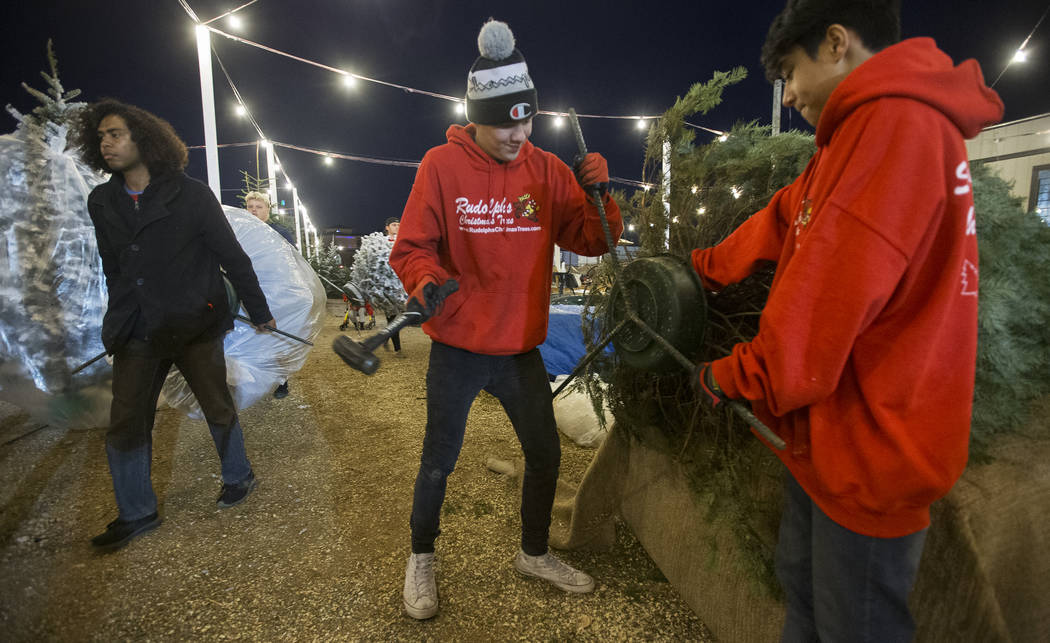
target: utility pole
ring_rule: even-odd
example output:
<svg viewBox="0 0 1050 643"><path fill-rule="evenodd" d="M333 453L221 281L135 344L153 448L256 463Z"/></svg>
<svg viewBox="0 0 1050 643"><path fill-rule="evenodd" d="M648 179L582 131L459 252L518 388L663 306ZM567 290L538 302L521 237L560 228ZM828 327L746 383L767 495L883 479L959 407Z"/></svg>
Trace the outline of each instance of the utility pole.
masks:
<svg viewBox="0 0 1050 643"><path fill-rule="evenodd" d="M782 96L783 90L783 79L778 79L774 81L773 94L772 127L771 135L775 136L780 133L781 119Z"/></svg>
<svg viewBox="0 0 1050 643"><path fill-rule="evenodd" d="M210 33L205 25L196 25L196 34L201 84L208 183L217 198L221 203L221 189L219 175L214 93L213 89Z"/></svg>

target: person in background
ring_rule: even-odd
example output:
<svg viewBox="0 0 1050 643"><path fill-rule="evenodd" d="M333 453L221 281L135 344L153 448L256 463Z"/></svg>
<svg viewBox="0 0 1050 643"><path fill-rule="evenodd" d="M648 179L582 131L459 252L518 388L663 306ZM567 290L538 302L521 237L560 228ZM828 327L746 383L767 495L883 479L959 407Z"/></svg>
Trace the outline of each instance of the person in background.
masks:
<svg viewBox="0 0 1050 643"><path fill-rule="evenodd" d="M385 230L391 249L396 241L400 225L400 219L397 217L390 217L385 222ZM393 345L393 349L396 356L402 357L399 332L391 335L389 342ZM400 307L396 308L384 308L384 313L388 325L395 319L400 312ZM383 342L384 349L389 350L388 342Z"/></svg>
<svg viewBox="0 0 1050 643"><path fill-rule="evenodd" d="M245 209L261 221L266 223L286 240L290 244L295 246L295 241L291 231L279 224L269 220L272 206L266 194L256 191L250 191L244 197ZM280 400L289 394L288 381L284 380L273 392L273 397Z"/></svg>
<svg viewBox="0 0 1050 643"><path fill-rule="evenodd" d="M258 191L250 191L244 197L245 208L250 213L263 222L266 223L286 240L290 244L295 246L295 238L292 232L282 225L270 220L272 206L267 195Z"/></svg>
<svg viewBox="0 0 1050 643"><path fill-rule="evenodd" d="M111 422L106 435L106 450L119 516L91 541L96 548L114 551L161 524L150 476L154 417L160 391L172 363L178 368L195 395L209 427L221 464L222 488L216 503L222 509L242 503L258 483L246 454L241 425L227 382L222 336L234 326L220 266L235 287L257 331L276 326L251 263L236 238L217 199L208 186L183 174L188 151L169 123L144 110L109 98L84 107L72 131L84 161L98 172L111 172L110 180L94 188L88 198L88 210L93 223L109 297L101 331L103 344L113 359Z"/></svg>
<svg viewBox="0 0 1050 643"><path fill-rule="evenodd" d="M584 256L598 256L609 250L597 207L584 187L604 202L614 243L624 228L619 209L603 188L609 179L605 158L593 153L580 160L574 171L553 155L529 143L538 98L524 59L507 24L492 20L483 25L478 40L481 53L468 74L466 104L467 126L450 125L446 144L431 149L424 156L405 207L390 262L410 296L406 309L423 313L423 329L432 339L427 376L427 420L411 515L411 552L406 567L402 601L408 616L421 620L438 613L438 592L434 573L436 540L448 476L453 472L463 442L469 408L482 389L498 398L511 421L525 456L521 509L522 535L513 566L522 574L542 579L567 592L592 592L594 579L558 559L548 551L549 525L560 463L560 442L554 419L548 376L537 347L547 334L554 243ZM453 282L459 290L449 294ZM443 303L444 313L434 316Z"/></svg>
<svg viewBox="0 0 1050 643"><path fill-rule="evenodd" d="M896 0L790 0L770 28L761 54L768 78L784 80L783 101L815 128L816 152L801 175L716 247L693 250L691 262L707 288L718 291L771 261L777 266L755 338L735 346L729 356L699 366L693 382L715 406L735 397L750 400L756 415L786 442L787 449L774 451L785 465L784 504L776 553L776 570L787 599L783 641L910 641L916 628L908 604L930 520L930 504L948 492L966 466L976 362L978 253L973 196L964 140L1003 117L1003 102L984 84L978 64L971 59L957 66L928 37L900 41L899 4Z"/></svg>

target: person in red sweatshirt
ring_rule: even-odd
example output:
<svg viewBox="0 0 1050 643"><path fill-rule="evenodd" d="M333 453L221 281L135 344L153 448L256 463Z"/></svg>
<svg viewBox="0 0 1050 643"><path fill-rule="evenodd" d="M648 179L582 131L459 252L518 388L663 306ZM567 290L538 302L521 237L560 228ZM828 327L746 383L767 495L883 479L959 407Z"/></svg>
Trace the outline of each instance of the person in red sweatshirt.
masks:
<svg viewBox="0 0 1050 643"><path fill-rule="evenodd" d="M909 641L915 625L907 605L930 520L929 505L948 492L966 465L976 361L978 258L972 190L964 141L1002 117L1003 103L984 83L978 64L971 59L957 66L928 38L899 41L898 1L791 0L770 27L761 57L769 78L785 80L783 102L816 128L816 152L801 175L716 247L694 250L691 261L706 287L716 291L747 276L766 261L777 265L757 336L734 347L730 356L699 366L695 383L715 405L732 398L749 399L757 416L787 442L787 449L775 452L786 466L784 506L776 555L776 570L787 598L784 641Z"/></svg>
<svg viewBox="0 0 1050 643"><path fill-rule="evenodd" d="M498 398L509 416L525 455L521 516L521 546L513 565L523 574L541 578L568 592L590 592L594 580L548 553L548 534L560 460L560 444L554 419L549 379L537 348L547 334L554 243L582 255L597 256L609 251L597 208L582 187L608 184L608 168L600 154L589 154L576 165L576 174L555 156L528 142L538 98L524 60L506 23L489 20L478 35L480 55L469 72L466 101L467 127L452 125L447 131L447 143L429 150L421 162L389 261L410 295L407 309L426 311L423 329L432 340L427 378L427 422L410 523L412 552L407 564L403 596L406 613L418 620L435 616L439 607L434 571L434 547L447 478L454 468L463 440L468 411L481 389ZM614 244L623 230L619 208L601 189ZM459 289L441 302L445 283L458 281ZM439 315L431 316L444 303Z"/></svg>

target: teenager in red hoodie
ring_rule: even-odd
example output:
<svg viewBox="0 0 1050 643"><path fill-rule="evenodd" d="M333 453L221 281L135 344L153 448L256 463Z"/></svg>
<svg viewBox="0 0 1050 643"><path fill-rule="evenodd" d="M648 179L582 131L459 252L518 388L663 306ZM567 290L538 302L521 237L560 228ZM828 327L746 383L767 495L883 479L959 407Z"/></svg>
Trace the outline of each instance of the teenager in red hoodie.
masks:
<svg viewBox="0 0 1050 643"><path fill-rule="evenodd" d="M957 66L927 38L899 41L899 5L896 1L792 0L773 22L761 55L769 77L785 80L783 105L796 108L815 129L817 150L803 174L717 246L693 251L692 263L707 287L715 290L744 278L763 262L776 261L777 269L755 339L735 346L729 356L698 368L698 382L716 404L729 397L750 399L757 415L787 442L787 449L775 452L786 465L784 509L777 552L777 572L788 599L784 641L909 640L915 625L906 605L924 543L931 503L949 491L966 464L976 358L978 257L972 193L964 141L1002 117L1002 102L984 83L975 60Z"/></svg>
<svg viewBox="0 0 1050 643"><path fill-rule="evenodd" d="M403 596L406 612L417 620L434 616L439 608L433 569L434 547L448 475L453 471L462 444L469 407L482 389L499 398L513 425L525 456L521 514L522 526L521 548L513 563L519 572L544 579L568 592L590 592L594 579L553 557L547 550L550 517L560 461L560 444L554 419L548 376L536 347L544 341L547 331L554 243L585 256L598 256L608 250L597 209L580 186L608 183L608 172L604 158L591 153L577 165L576 176L562 161L528 142L537 105L536 94L524 60L506 24L490 20L479 33L480 56L469 73L466 103L469 126L452 125L447 132L448 143L432 149L422 159L389 261L410 294L409 310L425 309L428 315L441 304L438 285L454 279L460 288L445 301L440 315L429 317L422 327L433 340L427 377L427 423L411 518L412 552L407 565ZM615 202L602 194L614 242L624 228Z"/></svg>

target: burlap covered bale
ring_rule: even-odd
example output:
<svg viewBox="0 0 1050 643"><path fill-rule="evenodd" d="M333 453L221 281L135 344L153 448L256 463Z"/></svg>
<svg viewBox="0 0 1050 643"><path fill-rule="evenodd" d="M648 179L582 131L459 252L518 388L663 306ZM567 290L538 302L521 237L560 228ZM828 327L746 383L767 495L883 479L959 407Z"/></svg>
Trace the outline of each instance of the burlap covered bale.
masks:
<svg viewBox="0 0 1050 643"><path fill-rule="evenodd" d="M949 494L933 506L933 518L911 603L917 618L917 641L1046 641L1050 632L1050 443L1050 412L1037 414L1036 425L1024 433L1002 436L991 464L970 466ZM734 642L778 640L783 621L783 606L742 570L737 543L724 530L714 531L679 465L667 454L630 441L615 428L600 449L573 497L558 496L551 542L556 547L602 546L612 528L612 519L618 512L677 591L719 639ZM778 494L777 482L766 478L754 482ZM712 555L710 539L713 532L717 555Z"/></svg>

